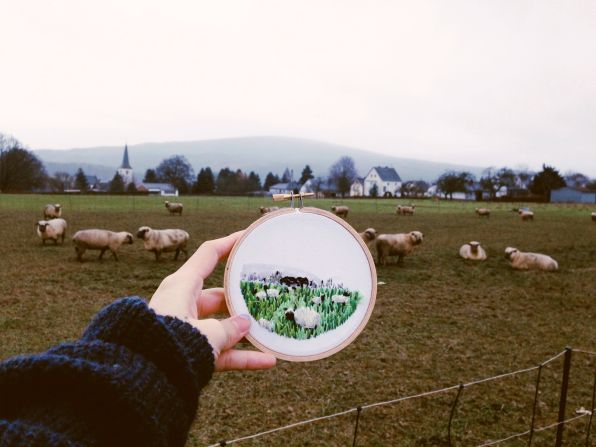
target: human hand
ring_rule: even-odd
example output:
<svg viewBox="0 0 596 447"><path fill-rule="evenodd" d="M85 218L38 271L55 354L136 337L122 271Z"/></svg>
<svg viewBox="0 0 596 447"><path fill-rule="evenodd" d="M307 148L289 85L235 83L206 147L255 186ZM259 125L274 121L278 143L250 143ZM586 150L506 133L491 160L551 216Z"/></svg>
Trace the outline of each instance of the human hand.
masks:
<svg viewBox="0 0 596 447"><path fill-rule="evenodd" d="M247 370L266 369L275 366L277 360L274 356L256 351L232 349L249 331L251 321L249 316L237 316L223 320L209 319L199 319L215 313L228 313L223 288L214 288L203 290L203 282L212 272L219 261L227 257L235 243L242 236L243 230L222 238L204 242L190 258L175 272L163 280L151 299L149 305L157 314L176 317L191 324L206 336L213 349L216 371L233 370Z"/></svg>

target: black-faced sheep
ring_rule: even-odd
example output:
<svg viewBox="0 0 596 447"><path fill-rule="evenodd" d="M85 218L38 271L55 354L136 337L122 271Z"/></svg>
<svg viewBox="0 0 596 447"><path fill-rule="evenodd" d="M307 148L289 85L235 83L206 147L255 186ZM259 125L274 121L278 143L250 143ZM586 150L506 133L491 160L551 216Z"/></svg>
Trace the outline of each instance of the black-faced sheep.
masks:
<svg viewBox="0 0 596 447"><path fill-rule="evenodd" d="M531 220L532 222L534 218L534 214L532 211L524 210L519 210L519 212L518 212L520 216L522 221Z"/></svg>
<svg viewBox="0 0 596 447"><path fill-rule="evenodd" d="M48 219L57 218L61 217L62 209L61 205L59 204L46 204L43 209L44 219Z"/></svg>
<svg viewBox="0 0 596 447"><path fill-rule="evenodd" d="M339 217L346 219L349 211L349 207L347 206L332 206L331 209L332 212Z"/></svg>
<svg viewBox="0 0 596 447"><path fill-rule="evenodd" d="M554 259L547 255L537 253L521 252L516 248L511 247L507 247L505 251L505 257L509 262L512 268L521 270L536 269L547 271L554 271L558 270L558 264Z"/></svg>
<svg viewBox="0 0 596 447"><path fill-rule="evenodd" d="M459 255L463 258L469 260L482 261L486 260L487 256L485 250L481 247L479 242L475 241L472 241L468 243L461 246L459 251Z"/></svg>
<svg viewBox="0 0 596 447"><path fill-rule="evenodd" d="M279 207L275 206L269 207L265 207L261 206L260 208L260 212L261 214L265 214L273 212L279 210Z"/></svg>
<svg viewBox="0 0 596 447"><path fill-rule="evenodd" d="M82 257L86 250L101 250L98 259L101 259L106 251L110 250L115 260L118 261L118 257L116 253L123 244L133 244L133 234L126 232L116 232L100 229L87 229L76 232L73 238L73 242L78 261L82 262Z"/></svg>
<svg viewBox="0 0 596 447"><path fill-rule="evenodd" d="M36 232L39 237L44 245L46 240L53 240L56 245L60 238L63 245L67 227L67 222L61 218L57 218L49 220L41 220L37 222L36 227Z"/></svg>
<svg viewBox="0 0 596 447"><path fill-rule="evenodd" d="M376 246L378 257L378 262L383 265L386 265L388 256L398 256L398 263L402 262L404 257L412 252L413 248L423 242L423 234L419 231L413 231L409 233L385 234L379 235L376 239Z"/></svg>
<svg viewBox="0 0 596 447"><path fill-rule="evenodd" d="M486 208L477 208L476 207L475 212L479 217L485 217L490 218L490 213L491 213L490 209Z"/></svg>
<svg viewBox="0 0 596 447"><path fill-rule="evenodd" d="M137 237L143 239L145 250L154 252L156 261L158 261L162 252L170 252L175 251L174 259L178 258L180 251L184 252L186 258L188 258L188 253L186 247L190 235L185 231L180 229L172 229L156 230L146 226L141 226L137 232Z"/></svg>
<svg viewBox="0 0 596 447"><path fill-rule="evenodd" d="M177 213L182 216L183 207L183 203L165 201L164 203L166 208L170 212L170 216Z"/></svg>
<svg viewBox="0 0 596 447"><path fill-rule="evenodd" d="M592 212L591 215L591 220L594 222L596 222L596 212Z"/></svg>

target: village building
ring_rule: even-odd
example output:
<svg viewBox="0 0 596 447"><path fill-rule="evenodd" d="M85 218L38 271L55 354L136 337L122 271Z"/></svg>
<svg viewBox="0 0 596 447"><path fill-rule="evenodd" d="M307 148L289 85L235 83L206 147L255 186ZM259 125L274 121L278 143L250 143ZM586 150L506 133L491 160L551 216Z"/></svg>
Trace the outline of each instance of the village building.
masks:
<svg viewBox="0 0 596 447"><path fill-rule="evenodd" d="M377 191L376 195L380 197L389 196L395 196L399 195L402 182L401 178L394 168L390 167L382 167L378 166L370 169L369 173L365 177L363 183L363 196L371 196L371 191Z"/></svg>
<svg viewBox="0 0 596 447"><path fill-rule="evenodd" d="M125 188L131 183L134 183L134 179L133 170L130 164L129 159L127 144L126 143L125 147L121 166L117 169L117 173L119 174L123 181Z"/></svg>
<svg viewBox="0 0 596 447"><path fill-rule="evenodd" d="M350 194L349 192L350 197L360 197L364 196L364 178L361 177L357 177L353 182L351 185L350 190Z"/></svg>
<svg viewBox="0 0 596 447"><path fill-rule="evenodd" d="M564 187L559 189L551 191L551 197L550 201L554 203L577 203L596 204L596 192L592 191L589 191L585 189L569 187Z"/></svg>
<svg viewBox="0 0 596 447"><path fill-rule="evenodd" d="M299 182L292 181L285 183L280 183L272 185L269 189L269 194L289 194L293 192L298 193L302 186Z"/></svg>

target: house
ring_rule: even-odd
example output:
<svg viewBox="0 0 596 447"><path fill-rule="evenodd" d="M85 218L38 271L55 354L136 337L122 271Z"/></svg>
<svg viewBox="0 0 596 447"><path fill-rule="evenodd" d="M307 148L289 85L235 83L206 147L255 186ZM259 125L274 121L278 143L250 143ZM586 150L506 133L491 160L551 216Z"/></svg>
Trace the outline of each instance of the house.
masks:
<svg viewBox="0 0 596 447"><path fill-rule="evenodd" d="M173 185L168 183L145 183L147 182L137 185L137 191L151 195L168 196L178 196L179 192L177 188Z"/></svg>
<svg viewBox="0 0 596 447"><path fill-rule="evenodd" d="M555 190L551 190L551 203L562 203L566 202L573 203L577 203L596 204L596 192L592 191L589 191L585 189L569 187L565 187Z"/></svg>
<svg viewBox="0 0 596 447"><path fill-rule="evenodd" d="M390 167L382 167L378 166L370 169L369 173L365 177L363 183L363 196L371 196L371 192L377 191L376 195L381 197L386 196L394 196L399 195L402 182L400 177L394 168Z"/></svg>
<svg viewBox="0 0 596 447"><path fill-rule="evenodd" d="M364 194L364 178L358 177L357 177L352 184L350 188L350 194L349 192L350 197L362 197Z"/></svg>
<svg viewBox="0 0 596 447"><path fill-rule="evenodd" d="M100 187L101 182L100 181L98 177L94 175L85 175L86 181L88 185L88 191L97 192L101 190Z"/></svg>
<svg viewBox="0 0 596 447"><path fill-rule="evenodd" d="M293 192L298 193L302 186L299 182L292 181L285 183L280 183L272 185L269 189L269 194L289 194Z"/></svg>

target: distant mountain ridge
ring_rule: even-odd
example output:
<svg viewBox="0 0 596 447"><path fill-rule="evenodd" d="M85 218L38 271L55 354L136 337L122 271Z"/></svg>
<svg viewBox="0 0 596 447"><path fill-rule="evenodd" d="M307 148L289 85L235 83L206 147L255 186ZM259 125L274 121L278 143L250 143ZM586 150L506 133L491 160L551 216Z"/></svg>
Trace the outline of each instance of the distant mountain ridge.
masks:
<svg viewBox="0 0 596 447"><path fill-rule="evenodd" d="M175 155L184 155L192 165L196 174L201 168L209 166L217 174L221 168L240 169L246 172L254 171L260 175L263 181L268 171L281 176L286 167L293 171L295 180L299 179L303 168L308 163L316 176L326 177L331 165L343 155L353 157L360 176L365 176L372 166L394 166L403 181L417 179L433 181L448 169L469 171L478 176L481 172L482 167L427 161L393 156L319 141L287 137L269 136L255 136L257 137L227 138L206 140L136 144L128 146L131 164L136 176L142 178L147 168L154 168L165 158ZM40 149L34 151L46 165L48 172L64 171L74 173L79 166L89 175L96 175L101 178L107 180L112 178L117 167L121 165L124 146L104 146L100 147L78 148L63 150Z"/></svg>

